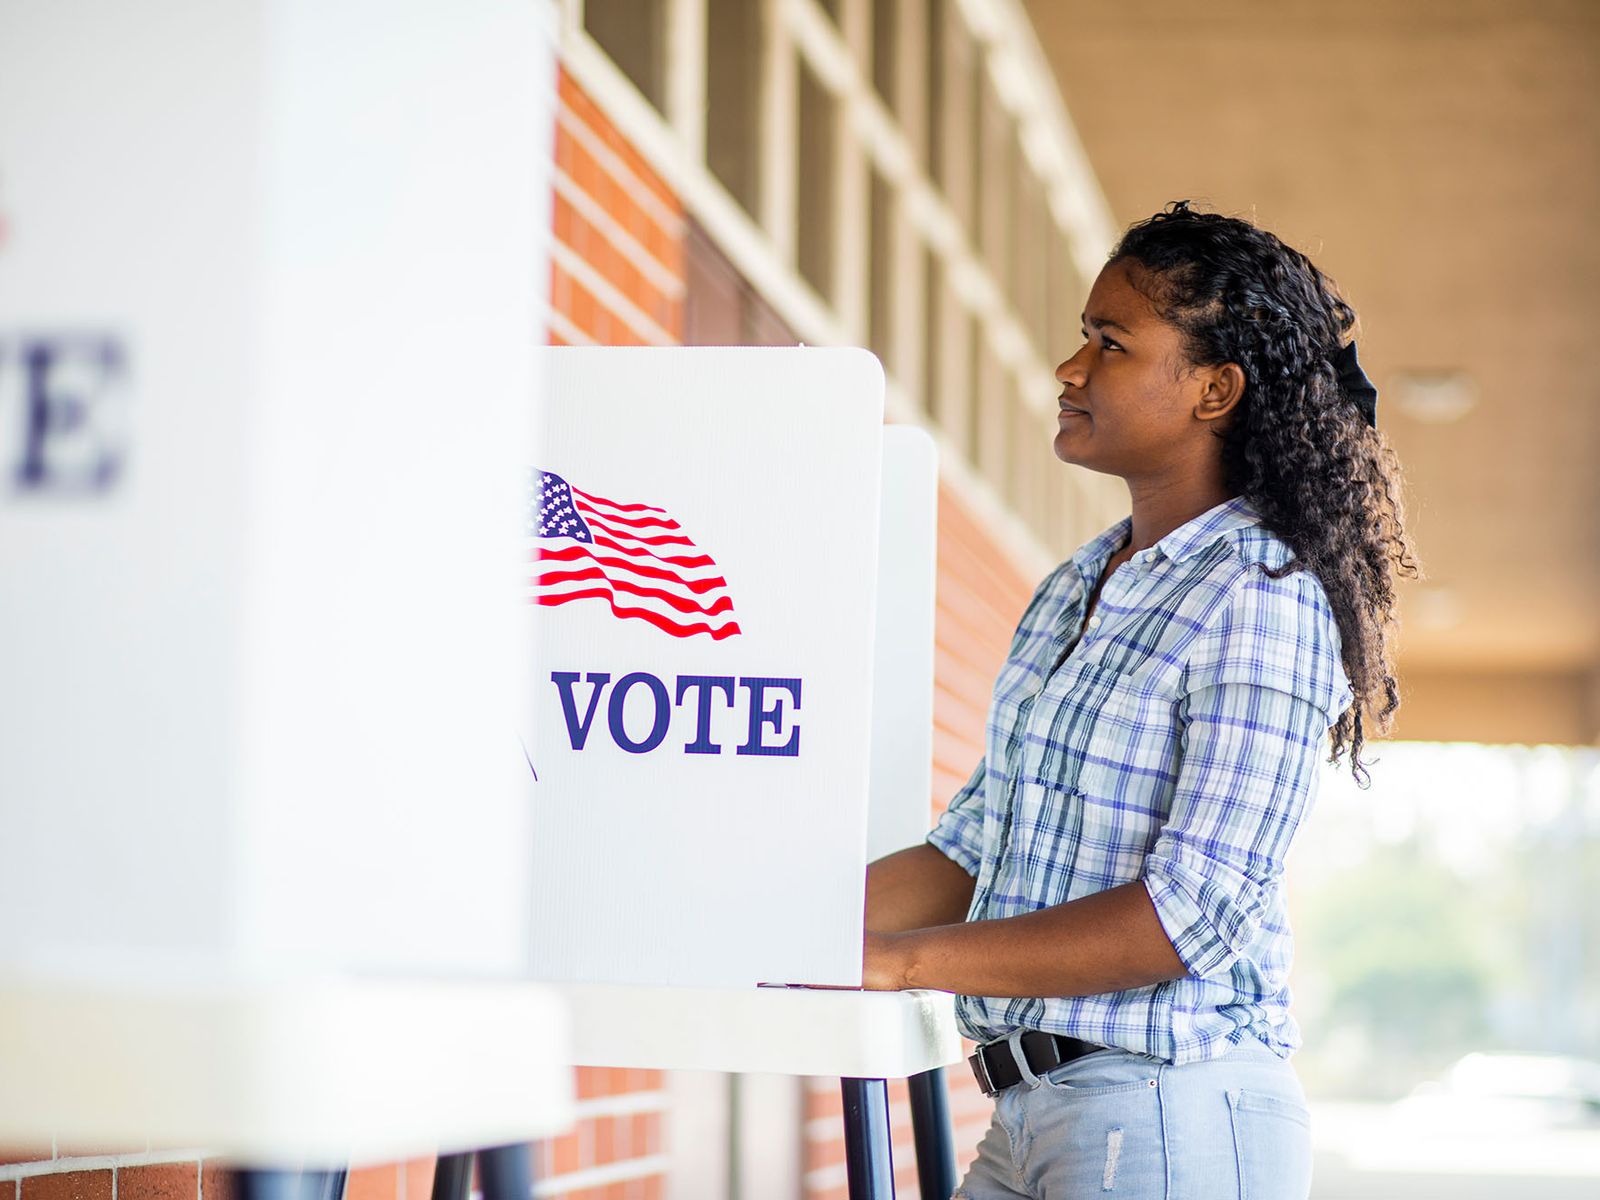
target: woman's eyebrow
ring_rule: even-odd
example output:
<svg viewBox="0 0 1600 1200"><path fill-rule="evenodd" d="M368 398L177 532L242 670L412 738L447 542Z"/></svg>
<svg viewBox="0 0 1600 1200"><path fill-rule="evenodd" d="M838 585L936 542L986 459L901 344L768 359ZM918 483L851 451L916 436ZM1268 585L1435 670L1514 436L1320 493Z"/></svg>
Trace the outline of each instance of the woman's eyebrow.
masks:
<svg viewBox="0 0 1600 1200"><path fill-rule="evenodd" d="M1080 313L1080 320L1084 321L1098 329L1110 327L1130 336L1134 332L1115 320L1104 317L1091 317Z"/></svg>

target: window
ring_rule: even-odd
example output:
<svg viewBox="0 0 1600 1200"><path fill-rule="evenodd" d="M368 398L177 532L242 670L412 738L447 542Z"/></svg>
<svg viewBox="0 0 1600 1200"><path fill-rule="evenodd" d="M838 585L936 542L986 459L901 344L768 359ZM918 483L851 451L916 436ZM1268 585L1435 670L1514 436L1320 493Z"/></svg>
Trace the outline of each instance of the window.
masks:
<svg viewBox="0 0 1600 1200"><path fill-rule="evenodd" d="M1047 319L1043 347L1044 356L1052 367L1067 356L1079 344L1079 324L1085 293L1076 273L1071 254L1065 238L1051 220L1048 227L1047 276Z"/></svg>
<svg viewBox="0 0 1600 1200"><path fill-rule="evenodd" d="M978 174L974 182L979 204L978 241L991 274L1003 296L1011 293L1011 245L1015 217L1012 201L1016 140L1011 118L1004 108L986 72L982 71L980 75L981 148L973 157Z"/></svg>
<svg viewBox="0 0 1600 1200"><path fill-rule="evenodd" d="M706 152L708 169L752 217L760 212L759 77L762 46L762 6L743 0L707 0Z"/></svg>
<svg viewBox="0 0 1600 1200"><path fill-rule="evenodd" d="M665 112L665 40L666 0L583 0L583 24L586 31L658 111Z"/></svg>
<svg viewBox="0 0 1600 1200"><path fill-rule="evenodd" d="M1043 184L1032 172L1024 155L1019 154L1017 180L1018 210L1013 250L1013 301L1036 348L1045 358L1049 356L1049 319L1047 289L1048 261L1053 249L1050 224Z"/></svg>
<svg viewBox="0 0 1600 1200"><path fill-rule="evenodd" d="M946 103L946 55L945 0L924 0L926 59L923 96L926 113L922 157L927 177L936 183L944 178L945 172L944 144L947 136Z"/></svg>
<svg viewBox="0 0 1600 1200"><path fill-rule="evenodd" d="M832 303L834 283L833 260L835 213L837 102L802 57L799 63L799 115L797 241L797 266L802 276L826 300Z"/></svg>
<svg viewBox="0 0 1600 1200"><path fill-rule="evenodd" d="M941 356L941 347L945 341L943 315L944 270L942 258L930 247L924 246L923 315L923 382L921 398L925 413L935 417L945 408L940 398L947 385L943 376L945 364Z"/></svg>
<svg viewBox="0 0 1600 1200"><path fill-rule="evenodd" d="M898 207L894 193L877 169L870 167L869 261L868 344L891 373L896 367L894 348L895 241L898 225Z"/></svg>
<svg viewBox="0 0 1600 1200"><path fill-rule="evenodd" d="M872 46L872 76L874 89L892 113L898 113L899 106L897 98L898 76L897 56L899 48L898 25L899 0L872 0L873 11Z"/></svg>

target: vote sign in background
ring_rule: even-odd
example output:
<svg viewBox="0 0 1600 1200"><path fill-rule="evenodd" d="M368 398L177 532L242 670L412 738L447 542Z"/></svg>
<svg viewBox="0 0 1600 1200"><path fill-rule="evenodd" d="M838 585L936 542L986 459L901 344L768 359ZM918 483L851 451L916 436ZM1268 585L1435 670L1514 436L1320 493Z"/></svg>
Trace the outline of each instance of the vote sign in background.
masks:
<svg viewBox="0 0 1600 1200"><path fill-rule="evenodd" d="M883 376L876 359L862 350L793 348L560 349L550 351L546 409L528 495L528 601L536 625L536 726L524 740L536 774L532 969L545 978L741 987L759 982L859 984L878 552Z"/></svg>

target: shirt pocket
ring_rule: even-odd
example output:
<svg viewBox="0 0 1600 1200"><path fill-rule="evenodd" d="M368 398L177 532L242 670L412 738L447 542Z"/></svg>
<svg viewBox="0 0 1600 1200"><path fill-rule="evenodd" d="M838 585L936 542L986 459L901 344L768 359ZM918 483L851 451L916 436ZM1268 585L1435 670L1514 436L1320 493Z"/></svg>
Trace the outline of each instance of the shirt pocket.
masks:
<svg viewBox="0 0 1600 1200"><path fill-rule="evenodd" d="M1088 661L1053 680L1042 700L1054 708L1048 725L1056 734L1055 745L1040 750L1037 777L1076 793L1080 810L1076 824L1076 870L1106 886L1136 878L1169 812L1179 747L1174 702L1148 681Z"/></svg>
<svg viewBox="0 0 1600 1200"><path fill-rule="evenodd" d="M1124 760L1124 750L1137 736L1141 704L1141 684L1132 677L1090 661L1069 659L1051 678L1035 701L1026 726L1022 772L1046 786L1072 791L1103 791L1113 782Z"/></svg>

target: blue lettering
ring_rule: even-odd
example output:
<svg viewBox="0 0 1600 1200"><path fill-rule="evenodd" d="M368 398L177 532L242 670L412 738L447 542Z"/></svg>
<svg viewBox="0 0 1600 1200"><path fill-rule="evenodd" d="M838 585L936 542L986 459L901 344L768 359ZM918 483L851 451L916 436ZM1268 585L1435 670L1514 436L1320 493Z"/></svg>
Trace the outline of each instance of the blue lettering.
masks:
<svg viewBox="0 0 1600 1200"><path fill-rule="evenodd" d="M22 344L20 356L26 382L22 453L13 477L20 491L95 492L108 490L116 481L123 463L116 415L96 421L93 414L114 403L124 364L120 345L107 337L74 337L29 341Z"/></svg>
<svg viewBox="0 0 1600 1200"><path fill-rule="evenodd" d="M698 690L696 735L694 741L685 746L685 754L720 754L722 747L710 740L710 722L713 691L720 690L726 697L729 707L734 703L734 677L689 676L678 676L676 702L680 706L689 690Z"/></svg>
<svg viewBox="0 0 1600 1200"><path fill-rule="evenodd" d="M783 721L783 703L781 697L774 697L770 708L765 706L764 693L768 688L787 690L791 695L796 713L801 703L801 680L797 678L743 678L738 683L750 690L748 741L735 750L740 755L798 756L800 727L793 725L788 741L778 747L762 742L763 726L771 725L775 733Z"/></svg>
<svg viewBox="0 0 1600 1200"><path fill-rule="evenodd" d="M612 738L619 747L631 753L646 753L655 749L665 737L670 722L671 706L666 688L660 680L646 672L635 672L623 677L613 690L608 709L609 727ZM635 742L628 735L623 720L626 695L633 686L642 683L648 686L655 703L655 714L651 730L644 740Z"/></svg>
<svg viewBox="0 0 1600 1200"><path fill-rule="evenodd" d="M591 727L601 694L611 678L609 673L589 673L586 680L594 686L587 711L581 721L577 718L573 687L580 676L575 672L553 672L551 677L558 689L571 745L574 750L583 750Z"/></svg>

